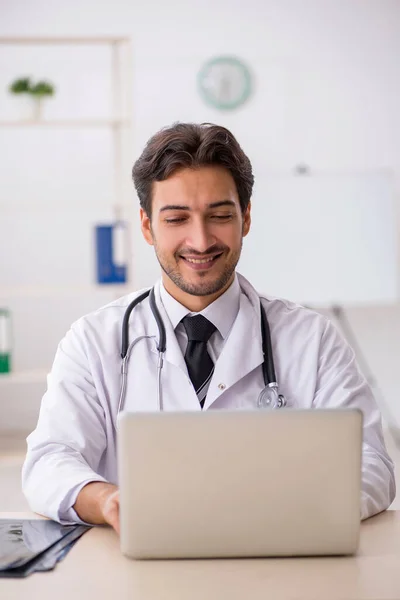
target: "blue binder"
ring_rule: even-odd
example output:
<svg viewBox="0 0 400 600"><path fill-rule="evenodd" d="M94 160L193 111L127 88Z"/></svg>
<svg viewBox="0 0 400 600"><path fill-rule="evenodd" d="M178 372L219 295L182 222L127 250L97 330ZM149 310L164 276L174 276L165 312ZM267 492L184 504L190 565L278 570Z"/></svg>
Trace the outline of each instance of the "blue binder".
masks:
<svg viewBox="0 0 400 600"><path fill-rule="evenodd" d="M96 239L97 282L100 284L107 284L126 283L127 275L127 266L115 262L114 257L115 250L113 241L114 235L114 231L116 224L111 225L100 225L95 227Z"/></svg>

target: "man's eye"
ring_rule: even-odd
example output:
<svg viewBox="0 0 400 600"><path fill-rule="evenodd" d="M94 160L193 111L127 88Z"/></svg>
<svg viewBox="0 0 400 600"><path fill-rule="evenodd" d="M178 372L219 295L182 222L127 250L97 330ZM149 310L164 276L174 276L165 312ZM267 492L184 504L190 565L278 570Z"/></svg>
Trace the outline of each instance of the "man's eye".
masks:
<svg viewBox="0 0 400 600"><path fill-rule="evenodd" d="M180 217L178 218L173 218L165 219L165 222L169 224L174 224L183 222L185 219L184 217Z"/></svg>
<svg viewBox="0 0 400 600"><path fill-rule="evenodd" d="M222 215L214 215L211 217L217 220L228 220L232 218L232 214L226 214Z"/></svg>

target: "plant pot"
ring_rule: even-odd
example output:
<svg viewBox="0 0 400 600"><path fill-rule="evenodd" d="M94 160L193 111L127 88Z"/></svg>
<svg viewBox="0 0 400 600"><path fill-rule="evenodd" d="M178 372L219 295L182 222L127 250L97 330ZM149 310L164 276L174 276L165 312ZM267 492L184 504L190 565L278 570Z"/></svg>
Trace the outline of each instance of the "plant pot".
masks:
<svg viewBox="0 0 400 600"><path fill-rule="evenodd" d="M36 121L42 120L41 119L43 115L43 99L39 97L37 98L34 97L30 100L32 101L33 109L33 119Z"/></svg>
<svg viewBox="0 0 400 600"><path fill-rule="evenodd" d="M14 96L13 103L15 108L14 112L15 120L28 121L36 120L35 101L30 95L26 94L19 94Z"/></svg>

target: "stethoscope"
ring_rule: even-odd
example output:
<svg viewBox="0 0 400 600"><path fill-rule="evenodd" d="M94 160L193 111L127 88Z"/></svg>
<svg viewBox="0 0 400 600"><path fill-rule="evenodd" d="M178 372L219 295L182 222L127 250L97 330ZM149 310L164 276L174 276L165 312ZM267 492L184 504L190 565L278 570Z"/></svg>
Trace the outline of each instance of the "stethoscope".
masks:
<svg viewBox="0 0 400 600"><path fill-rule="evenodd" d="M148 339L154 337L147 335L139 336L130 345L129 340L129 321L131 313L136 306L148 297L152 314L157 324L159 335L157 349L158 353L157 374L157 395L158 409L163 411L162 397L161 376L166 348L166 330L156 303L154 288L151 288L134 299L128 306L124 315L122 326L122 337L121 356L122 360L121 371L121 388L118 409L118 414L122 409L125 401L126 391L128 361L134 346L143 339ZM269 324L260 299L261 319L262 345L264 360L262 365L264 388L260 393L257 402L257 407L263 409L275 409L285 407L287 403L285 397L279 393L279 388L276 377L272 349L271 337Z"/></svg>

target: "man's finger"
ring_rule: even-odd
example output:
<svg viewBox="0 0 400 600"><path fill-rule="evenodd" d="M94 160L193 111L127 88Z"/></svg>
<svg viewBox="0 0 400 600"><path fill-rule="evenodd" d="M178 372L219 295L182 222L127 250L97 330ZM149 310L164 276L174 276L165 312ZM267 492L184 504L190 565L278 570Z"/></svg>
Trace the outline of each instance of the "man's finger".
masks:
<svg viewBox="0 0 400 600"><path fill-rule="evenodd" d="M106 515L105 516L107 521L117 532L119 535L119 503L116 502L116 503L111 506L107 511Z"/></svg>

